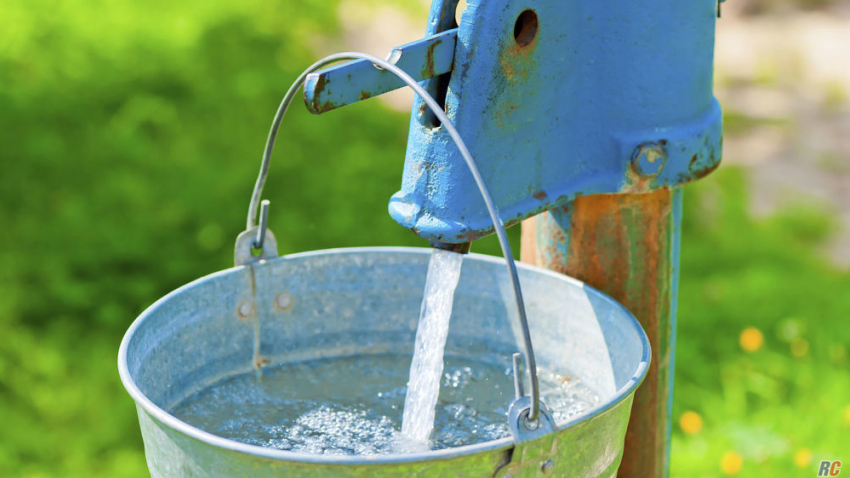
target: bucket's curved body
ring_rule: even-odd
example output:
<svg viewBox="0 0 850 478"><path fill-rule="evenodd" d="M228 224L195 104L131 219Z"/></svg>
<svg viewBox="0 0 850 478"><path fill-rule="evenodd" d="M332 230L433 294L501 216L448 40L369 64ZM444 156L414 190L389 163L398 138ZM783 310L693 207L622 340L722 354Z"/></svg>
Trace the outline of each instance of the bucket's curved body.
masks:
<svg viewBox="0 0 850 478"><path fill-rule="evenodd" d="M650 349L643 330L628 311L608 297L574 279L542 269L518 264L538 365L552 371L567 369L600 395L600 405L587 414L559 425L556 432L523 444L523 453L515 453L511 438L413 455L349 456L308 455L253 446L221 438L188 425L166 412L187 396L228 376L251 370L257 358L272 365L322 358L392 353L412 353L430 250L411 248L360 248L310 252L278 258L209 275L175 291L148 308L130 327L119 349L120 378L137 404L148 464L153 478L196 477L448 477L537 476L548 460L547 476L613 477L620 461L634 391L647 371ZM446 354L490 362L522 349L511 288L503 259L471 254L465 257L455 302Z"/></svg>

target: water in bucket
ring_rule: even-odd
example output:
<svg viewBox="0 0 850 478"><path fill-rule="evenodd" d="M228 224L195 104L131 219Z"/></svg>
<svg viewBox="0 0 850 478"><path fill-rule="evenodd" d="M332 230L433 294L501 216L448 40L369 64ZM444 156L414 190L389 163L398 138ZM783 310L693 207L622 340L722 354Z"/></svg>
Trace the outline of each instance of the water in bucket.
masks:
<svg viewBox="0 0 850 478"><path fill-rule="evenodd" d="M225 379L186 398L171 411L173 415L197 427L223 437L257 446L314 454L367 455L417 452L479 443L509 436L506 405L514 398L510 369L492 364L451 357L444 361L444 351L449 330L454 293L459 281L463 255L435 248L431 255L417 330L413 357L388 354L313 361L265 369L262 375L246 373ZM568 420L593 408L600 402L596 394L572 375L541 373L540 378L544 401L552 407L556 420ZM509 363L509 357L502 357L502 363Z"/></svg>
<svg viewBox="0 0 850 478"><path fill-rule="evenodd" d="M214 434L241 442L270 448L314 454L369 455L422 451L420 446L400 433L411 357L393 354L315 361L266 369L260 379L253 373L246 373L226 379L189 397L170 412L183 421ZM461 358L448 357L439 380L439 399L435 406L432 440L425 444L425 449L442 449L493 440L509 436L505 409L513 396L512 380L509 369ZM544 400L553 407L556 420L566 420L582 414L598 404L597 396L576 377L542 373L540 377ZM503 357L506 364L510 357Z"/></svg>

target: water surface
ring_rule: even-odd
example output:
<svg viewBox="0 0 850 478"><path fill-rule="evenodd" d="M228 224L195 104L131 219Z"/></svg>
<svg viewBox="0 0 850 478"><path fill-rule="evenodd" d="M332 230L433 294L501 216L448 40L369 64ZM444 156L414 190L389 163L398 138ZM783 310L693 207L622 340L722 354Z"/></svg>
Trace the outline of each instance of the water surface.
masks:
<svg viewBox="0 0 850 478"><path fill-rule="evenodd" d="M347 455L368 455L402 453L422 450L400 433L411 357L407 355L377 355L352 358L330 359L265 368L261 379L253 372L231 377L188 397L170 412L179 419L218 436L253 445L312 454ZM441 385L435 410L434 429L426 448L439 449L484 442L509 436L506 413L513 394L509 357L501 357L500 366L448 356L440 381ZM541 371L540 380L544 401L553 409L556 420L561 421L581 414L598 404L598 397L582 383L569 375L558 375Z"/></svg>

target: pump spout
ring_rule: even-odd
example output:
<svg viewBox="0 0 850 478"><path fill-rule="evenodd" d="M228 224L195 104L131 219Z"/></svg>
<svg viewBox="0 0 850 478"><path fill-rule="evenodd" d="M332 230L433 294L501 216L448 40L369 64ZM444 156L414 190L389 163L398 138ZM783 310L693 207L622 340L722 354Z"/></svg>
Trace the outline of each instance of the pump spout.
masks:
<svg viewBox="0 0 850 478"><path fill-rule="evenodd" d="M437 241L430 241L430 246L434 248L439 249L445 250L461 254L466 254L470 252L472 242L456 243L449 243Z"/></svg>

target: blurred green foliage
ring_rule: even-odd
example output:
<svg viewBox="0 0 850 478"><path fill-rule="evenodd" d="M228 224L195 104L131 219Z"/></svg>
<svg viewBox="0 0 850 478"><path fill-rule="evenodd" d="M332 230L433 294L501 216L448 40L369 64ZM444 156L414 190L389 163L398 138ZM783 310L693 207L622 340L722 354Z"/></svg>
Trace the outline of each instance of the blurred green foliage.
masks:
<svg viewBox="0 0 850 478"><path fill-rule="evenodd" d="M683 229L674 418L691 409L701 416L705 427L697 434L687 435L675 424L671 477L711 477L721 475L720 460L725 453L737 453L745 460L739 476L816 476L818 460L847 459L850 418L850 363L847 356L850 330L845 324L850 312L850 274L833 268L817 251L836 225L826 212L803 206L790 208L765 220L755 220L746 213L746 178L742 171L727 167L687 189ZM759 330L764 342L753 352L742 350L740 333L749 326Z"/></svg>
<svg viewBox="0 0 850 478"><path fill-rule="evenodd" d="M123 332L142 309L169 291L204 274L231 266L233 240L241 229L270 119L285 89L298 72L319 55L309 47L338 33L337 0L211 2L150 0L145 2L15 0L0 2L0 215L4 228L0 244L0 477L139 477L147 475L134 407L117 378L116 353ZM706 423L700 433L685 436L674 426L672 475L686 477L717 476L720 457L730 449L743 455L745 476L797 476L791 457L804 447L817 459L839 458L847 441L846 407L850 402L846 351L850 277L828 266L813 251L829 232L830 219L807 210L791 211L762 222L745 215L744 180L737 171L722 170L686 192L675 414L694 409ZM407 134L407 116L370 101L315 118L295 107L284 123L266 194L272 202L270 221L283 253L331 247L367 245L425 245L419 238L395 224L385 212L388 198L398 187ZM737 335L748 325L764 331L765 345L752 354L740 350ZM798 358L788 349L793 341L806 340L808 351ZM497 252L492 238L475 248L478 252Z"/></svg>

